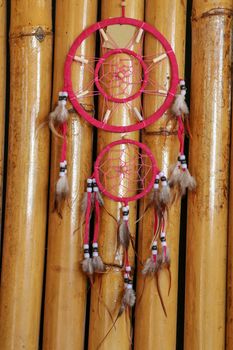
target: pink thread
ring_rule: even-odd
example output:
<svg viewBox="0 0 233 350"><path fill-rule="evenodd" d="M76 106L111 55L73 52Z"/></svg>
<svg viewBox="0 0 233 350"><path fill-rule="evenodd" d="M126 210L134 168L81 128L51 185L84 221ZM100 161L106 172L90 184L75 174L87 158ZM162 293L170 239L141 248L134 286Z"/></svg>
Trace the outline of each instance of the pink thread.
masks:
<svg viewBox="0 0 233 350"><path fill-rule="evenodd" d="M117 49L111 50L104 54L98 62L96 66L94 76L95 74L95 82L96 86L100 92L107 100L118 103L125 103L133 100L140 96L141 94L145 89L146 85L148 81L148 76L147 67L143 60L142 56L137 54L133 51L123 48L121 49ZM120 53L124 53L128 55L136 58L140 63L141 64L144 77L142 83L141 88L134 94L130 96L123 98L117 98L112 96L105 92L99 81L99 72L101 67L104 63L109 57ZM120 72L124 76L124 66L119 69L118 74L119 76ZM126 89L127 85L125 84L126 85L125 89ZM111 80L110 83L112 82Z"/></svg>
<svg viewBox="0 0 233 350"><path fill-rule="evenodd" d="M98 242L99 231L100 219L100 206L99 202L97 198L97 194L95 191L95 219L94 234L93 241L94 243Z"/></svg>
<svg viewBox="0 0 233 350"><path fill-rule="evenodd" d="M122 17L118 17L116 18L110 18L94 24L80 34L75 40L68 53L65 64L64 77L64 88L68 93L70 101L77 112L80 115L90 123L95 126L111 132L121 132L119 133L134 131L141 129L153 123L160 118L169 107L173 101L179 80L178 75L178 68L175 55L170 45L160 32L159 32L153 27L145 22L130 18ZM137 123L125 126L111 125L96 119L89 113L83 109L77 98L72 86L71 71L71 66L73 62L73 59L76 54L77 50L86 38L100 29L102 29L115 24L125 24L132 25L139 28L142 28L161 43L167 55L170 62L171 72L171 82L169 90L164 96L165 99L161 106L145 120ZM146 93L145 89L143 92Z"/></svg>
<svg viewBox="0 0 233 350"><path fill-rule="evenodd" d="M136 141L128 139L114 141L101 151L96 160L94 167L95 178L100 191L112 200L123 203L126 203L137 200L143 197L152 189L156 175L159 170L153 155L148 147L145 145ZM130 145L133 145L135 149L131 149ZM129 157L130 162L126 161ZM139 157L135 156L135 152ZM125 145L127 147L121 147ZM121 146L120 148L115 146Z"/></svg>
<svg viewBox="0 0 233 350"><path fill-rule="evenodd" d="M91 192L87 192L88 199L87 200L87 208L85 216L85 229L84 240L84 244L89 244L89 237L90 225L91 209L91 200L92 194Z"/></svg>

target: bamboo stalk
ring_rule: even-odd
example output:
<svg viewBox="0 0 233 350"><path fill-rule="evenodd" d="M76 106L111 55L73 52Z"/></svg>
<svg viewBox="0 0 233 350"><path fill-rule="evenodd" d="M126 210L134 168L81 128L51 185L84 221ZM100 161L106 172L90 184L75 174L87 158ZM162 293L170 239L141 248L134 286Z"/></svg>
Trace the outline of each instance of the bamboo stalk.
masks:
<svg viewBox="0 0 233 350"><path fill-rule="evenodd" d="M233 242L232 238L233 226L232 215L229 215L228 218L229 222L228 223L228 249L227 282L227 308L226 341L226 349L229 350L233 347L233 324L232 326L233 320L233 309L232 298L233 294L232 281L233 266L232 265ZM231 143L231 147L230 170L230 184L229 207L229 213L231 213L232 204L233 196L233 178L232 174L233 174L232 170L233 158L232 144ZM232 100L232 114L233 112L233 98ZM231 139L232 137L232 128L231 130Z"/></svg>
<svg viewBox="0 0 233 350"><path fill-rule="evenodd" d="M111 350L118 349L128 349L130 345L130 321L126 313L125 313L118 319L114 329L105 337L106 335L111 328L113 323L109 313L111 313L113 319L115 319L119 310L123 288L123 276L121 268L109 268L106 274L97 279L92 287L90 316L89 337L89 349L96 350L104 338L105 340L101 345L102 350L111 348ZM100 236L99 243L100 253L105 263L111 264L115 262L114 259L116 251L117 233L117 223L107 214L105 210L102 210L100 224ZM138 132L121 134L107 133L98 129L98 150L102 149L111 142L123 137L138 140L139 136ZM121 15L121 1L111 1L103 0L101 3L102 20L109 17L116 17ZM126 16L139 19L143 19L144 13L144 1L140 0L128 0L126 6ZM113 123L120 125L120 120L123 122L127 120L131 122L136 123L134 117L129 113L128 109L125 105L121 105L116 113L112 113L111 119ZM118 221L120 217L120 204L112 201L105 197L105 207ZM135 236L136 207L136 203L130 202L130 220L129 225L132 236ZM140 102L138 99L129 104L140 109ZM130 262L132 266L134 262L134 254L132 250L130 252ZM99 106L99 110L103 112L101 108L102 102L100 97ZM135 74L140 74L142 73L135 68Z"/></svg>
<svg viewBox="0 0 233 350"><path fill-rule="evenodd" d="M2 194L3 188L2 190L3 178L4 156L4 139L5 127L4 129L5 123L5 108L6 86L6 79L5 81L6 75L6 1L2 0L0 3L0 74L1 78L0 83L0 123L1 127L0 134L0 222L2 221ZM0 224L0 236L2 231Z"/></svg>
<svg viewBox="0 0 233 350"><path fill-rule="evenodd" d="M76 114L71 112L70 117L68 137L68 172L70 191L71 195L62 212L62 220L53 210L55 185L59 171L59 162L61 141L57 137L53 137L50 202L47 267L43 348L48 350L69 349L82 349L84 345L85 319L86 309L86 279L81 270L80 265L83 256L82 245L82 234L83 230L80 206L84 191L87 177L91 175L92 153L92 127ZM53 96L54 104L57 100L57 94L63 85L63 68L66 56L73 41L83 30L96 21L97 11L97 0L57 0L56 5L56 26L54 76ZM72 74L74 87L82 88L90 79L90 74L80 68L78 64L73 69ZM82 55L87 56L95 56L95 44L93 36L90 40L86 40L86 44L82 46ZM93 105L93 98L89 97L86 102Z"/></svg>
<svg viewBox="0 0 233 350"><path fill-rule="evenodd" d="M0 348L5 350L14 349L37 349L39 331L44 259L44 249L46 226L49 144L49 133L47 128L41 128L37 135L37 127L46 121L50 103L51 67L52 50L51 15L51 1L22 1L12 0L11 6L10 48L11 58L10 85L10 111L8 157L7 180L6 207L1 284L0 325Z"/></svg>
<svg viewBox="0 0 233 350"><path fill-rule="evenodd" d="M137 290L138 302L136 306L135 331L135 349L146 349L157 348L162 349L176 349L176 329L177 307L178 269L179 240L180 218L180 200L177 200L172 206L169 212L169 217L167 231L167 240L170 251L171 259L171 265L172 285L170 295L167 294L169 281L167 272L163 271L159 273L159 281L168 317L165 317L158 295L157 289L154 278L147 277L144 281L141 271L143 266L138 265L137 286ZM184 64L186 9L186 1L182 1L156 0L158 1L146 0L146 21L157 28L167 39L171 44L175 52L179 68L179 73L182 78L184 72ZM167 112L163 118L151 126L147 128L143 135L143 142L147 144L154 154L160 167L167 175L170 165L175 163L179 151L179 147L177 137L177 133L172 132L171 126L167 125L168 132L164 134L163 130L166 130L167 116ZM140 223L139 228L139 255L144 262L150 255L150 246L152 237L153 215L149 210ZM161 100L155 96L144 96L144 106L150 115L157 105ZM164 77L164 83L166 87L166 80L170 73L168 61L163 61L158 66L156 72L157 77ZM145 56L154 53L160 54L161 47L154 47L154 41L149 37L145 37ZM148 198L144 198L141 202L141 213L143 213L147 205Z"/></svg>
<svg viewBox="0 0 233 350"><path fill-rule="evenodd" d="M185 349L210 349L217 350L225 348L225 311L226 277L226 253L227 231L229 149L230 113L230 85L231 73L230 69L232 56L231 46L232 30L232 14L233 6L232 1L204 1L194 0L193 5L192 28L193 39L192 50L191 114L191 121L193 133L193 141L190 148L190 162L191 170L196 177L198 186L196 194L190 194L188 204L187 245L185 319Z"/></svg>
<svg viewBox="0 0 233 350"><path fill-rule="evenodd" d="M227 313L226 336L226 349L229 350L233 348L233 302L232 304L233 296L233 288L232 284L233 278L232 276L233 272L233 266L232 262L233 250L233 219L231 214L232 210L233 200L233 155L232 142L231 147L230 170L230 183L229 206L229 214L228 218L229 222L228 229L228 254L227 277ZM233 131L231 127L231 137L232 139ZM232 100L232 108L233 106L233 98ZM232 112L233 114L233 107ZM233 128L233 123L232 126Z"/></svg>

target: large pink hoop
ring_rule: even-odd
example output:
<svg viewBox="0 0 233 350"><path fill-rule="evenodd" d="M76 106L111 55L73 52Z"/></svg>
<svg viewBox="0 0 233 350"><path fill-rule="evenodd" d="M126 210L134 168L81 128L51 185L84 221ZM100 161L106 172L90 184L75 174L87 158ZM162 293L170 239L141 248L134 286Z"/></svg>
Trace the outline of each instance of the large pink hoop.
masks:
<svg viewBox="0 0 233 350"><path fill-rule="evenodd" d="M142 57L133 51L126 49L114 49L109 51L99 59L95 69L95 82L96 86L101 93L107 100L118 103L123 103L131 101L136 98L139 97L145 88L148 81L148 76L147 67L142 58ZM142 67L144 78L143 77L143 82L140 89L134 94L126 98L121 98L123 99L113 97L113 96L107 94L100 84L99 81L98 74L102 64L103 64L106 59L115 54L119 54L120 53L124 53L134 57L137 58L140 63Z"/></svg>
<svg viewBox="0 0 233 350"><path fill-rule="evenodd" d="M143 197L148 193L149 193L153 186L156 176L159 172L159 170L155 159L152 153L148 147L144 144L134 140L128 139L121 139L123 140L118 140L111 143L106 146L99 154L95 162L94 169L94 176L101 192L109 198L115 201L123 203L126 205L131 201L135 201ZM104 188L104 187L100 179L99 172L100 164L102 159L107 152L112 148L118 145L122 145L123 144L132 144L139 148L139 149L143 150L150 160L151 162L151 169L152 171L151 178L145 189L141 192L133 196L129 197L119 197L112 194Z"/></svg>
<svg viewBox="0 0 233 350"><path fill-rule="evenodd" d="M68 92L69 98L77 113L94 126L111 132L119 132L119 133L135 131L146 127L152 124L162 116L170 106L173 101L179 81L178 72L178 67L175 55L169 43L162 34L149 24L139 20L125 17L117 17L115 18L111 18L95 23L85 30L76 38L69 51L65 62L64 75L64 90ZM110 125L96 119L85 111L79 103L73 90L71 76L71 66L77 49L87 37L99 30L114 24L126 24L141 28L152 35L154 37L161 43L170 61L171 73L171 83L165 100L161 106L153 114L143 121L127 126L118 126Z"/></svg>

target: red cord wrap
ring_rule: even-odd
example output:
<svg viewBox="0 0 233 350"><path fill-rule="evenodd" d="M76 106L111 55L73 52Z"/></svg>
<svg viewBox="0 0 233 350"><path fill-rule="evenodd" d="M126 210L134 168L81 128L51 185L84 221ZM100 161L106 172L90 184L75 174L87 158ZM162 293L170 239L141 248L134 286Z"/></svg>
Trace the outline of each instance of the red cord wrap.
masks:
<svg viewBox="0 0 233 350"><path fill-rule="evenodd" d="M90 225L91 209L91 202L92 192L87 192L88 197L87 202L87 208L85 216L85 229L84 240L84 244L89 244L89 237Z"/></svg>
<svg viewBox="0 0 233 350"><path fill-rule="evenodd" d="M97 198L97 194L95 191L95 219L94 232L93 243L97 243L98 241L99 232L100 220L100 206L99 202Z"/></svg>
<svg viewBox="0 0 233 350"><path fill-rule="evenodd" d="M181 116L179 116L178 119L178 137L180 144L180 154L183 154L184 152L184 130L185 132L183 121Z"/></svg>
<svg viewBox="0 0 233 350"><path fill-rule="evenodd" d="M67 128L68 130L67 122L64 122L61 127L62 130L63 140L61 154L61 162L64 162L67 158L66 159L67 153Z"/></svg>

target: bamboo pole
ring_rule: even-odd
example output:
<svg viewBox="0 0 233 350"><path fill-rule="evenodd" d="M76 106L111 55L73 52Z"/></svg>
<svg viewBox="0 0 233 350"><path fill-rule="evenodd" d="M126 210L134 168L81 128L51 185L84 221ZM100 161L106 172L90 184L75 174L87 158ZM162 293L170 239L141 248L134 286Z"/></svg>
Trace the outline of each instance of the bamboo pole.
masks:
<svg viewBox="0 0 233 350"><path fill-rule="evenodd" d="M37 127L47 120L50 102L52 45L51 20L51 1L22 1L12 0L11 5L10 49L11 56L10 79L10 111L8 157L6 205L1 286L0 325L0 348L5 350L16 349L37 349L38 345L44 260L44 249L46 226L49 147L49 133L47 128L41 128L37 135Z"/></svg>
<svg viewBox="0 0 233 350"><path fill-rule="evenodd" d="M232 260L233 246L233 238L232 240L233 224L232 215L229 215L228 218L229 222L228 223L228 251L227 274L227 309L226 307L227 312L226 345L226 349L229 350L233 347L233 302L232 304L233 296L232 278L233 270ZM233 163L233 158L232 141L231 143L231 147L230 168L230 184L229 207L229 213L231 213L232 204L233 198L233 175L232 177L233 171L232 165ZM232 108L231 112L233 113L233 98L232 101ZM231 129L231 139L232 137L232 127ZM233 128L233 123L232 126Z"/></svg>
<svg viewBox="0 0 233 350"><path fill-rule="evenodd" d="M2 231L1 227L2 213L2 194L3 188L2 190L3 178L4 156L4 137L5 127L4 129L5 123L5 108L6 86L6 31L6 1L2 0L0 3L0 74L1 78L0 83L0 123L1 127L0 134L0 236Z"/></svg>
<svg viewBox="0 0 233 350"><path fill-rule="evenodd" d="M233 7L232 0L226 1L204 1L194 0L193 5L192 28L193 39L192 48L191 114L191 123L193 134L193 141L190 148L190 162L191 170L196 178L198 186L196 194L190 194L188 204L187 245L185 318L185 349L211 349L215 350L225 349L225 305L226 283L226 253L227 231L229 149L230 113L230 85L231 73L230 69L232 56L231 46L232 30L232 13Z"/></svg>
<svg viewBox="0 0 233 350"><path fill-rule="evenodd" d="M138 264L137 289L138 302L136 306L135 329L135 349L147 349L158 348L163 350L176 348L176 329L177 307L178 269L179 240L180 218L180 202L178 199L172 206L169 212L169 217L167 231L167 240L170 251L171 259L171 265L172 285L170 295L167 295L168 285L168 274L164 271L160 273L159 278L163 298L168 316L166 318L160 303L154 278L146 277L145 282L141 272L142 267ZM157 28L167 39L175 52L179 68L180 77L183 77L184 71L186 19L186 1L182 1L156 0L158 1L146 0L146 21ZM168 123L166 133L163 132L166 128L167 118L167 114L165 114L162 119L146 129L143 135L143 142L147 144L154 154L161 169L168 175L169 166L175 163L179 151L179 147L176 133L172 132L171 128ZM150 255L150 247L152 236L153 216L149 210L142 220L139 225L139 255L144 262ZM146 110L150 115L155 108L157 103L161 102L159 97L153 96L144 96L144 105ZM164 76L164 86L166 86L166 80L170 73L168 60L159 64L156 71L158 79ZM161 48L153 43L150 37L145 37L145 55L160 53ZM147 205L148 198L144 198L141 202L141 214Z"/></svg>
<svg viewBox="0 0 233 350"><path fill-rule="evenodd" d="M232 284L233 280L233 266L232 262L233 250L233 219L232 215L227 216L229 220L228 231L228 262L227 269L228 267L227 274L227 309L226 307L227 313L226 336L226 349L229 350L233 348L233 302L232 304L233 296L233 288ZM229 215L232 211L233 201L233 155L232 140L231 142L231 147L230 170L230 184L229 207ZM231 134L231 139L233 134L233 125L232 123ZM232 114L233 112L233 98L232 100Z"/></svg>
<svg viewBox="0 0 233 350"><path fill-rule="evenodd" d="M109 315L109 311L114 319L115 319L119 310L123 287L123 276L121 268L112 268L107 270L107 273L96 280L92 288L91 299L89 337L89 350L96 350L98 346L111 328L113 323ZM100 236L99 243L100 253L105 263L111 264L115 262L114 259L116 251L117 233L117 223L102 209L100 224ZM114 350L119 349L128 349L130 345L130 322L124 313L117 321L115 327L108 335L101 345L101 350L108 349ZM123 137L138 140L139 136L139 132L127 133L123 134L107 133L98 129L98 150L102 149L111 142ZM116 17L121 15L121 1L114 1L102 0L101 5L102 20L109 17ZM126 16L142 20L144 15L144 1L140 0L128 0L126 3ZM112 113L111 119L113 123L120 125L119 119L122 120L122 126L125 121L135 122L134 118L125 105L119 107L116 113ZM118 221L120 217L120 204L112 201L105 197L105 207ZM129 226L132 235L135 235L136 207L136 202L130 202L130 219ZM140 108L140 102L138 99L129 104ZM134 254L131 249L130 256L130 262L132 266L134 262ZM100 98L99 105L99 110L103 113L101 108L102 102ZM135 74L142 74L135 67Z"/></svg>
<svg viewBox="0 0 233 350"><path fill-rule="evenodd" d="M49 223L47 267L43 348L49 350L82 349L84 345L85 319L86 309L86 279L81 270L80 265L83 256L82 245L82 232L80 204L85 190L86 178L91 175L92 153L92 127L76 114L71 112L70 117L68 137L68 172L70 191L71 195L63 210L61 219L53 210L55 185L59 171L59 162L61 141L57 137L53 138ZM97 10L97 0L57 0L56 5L56 26L54 76L53 96L54 104L57 100L57 94L63 85L63 69L66 55L74 39L86 28L96 22ZM74 88L85 86L90 79L90 74L81 69L79 65L75 65L72 72ZM95 56L95 45L94 36L82 46L82 55L87 56ZM91 96L86 102L93 105L93 100Z"/></svg>

